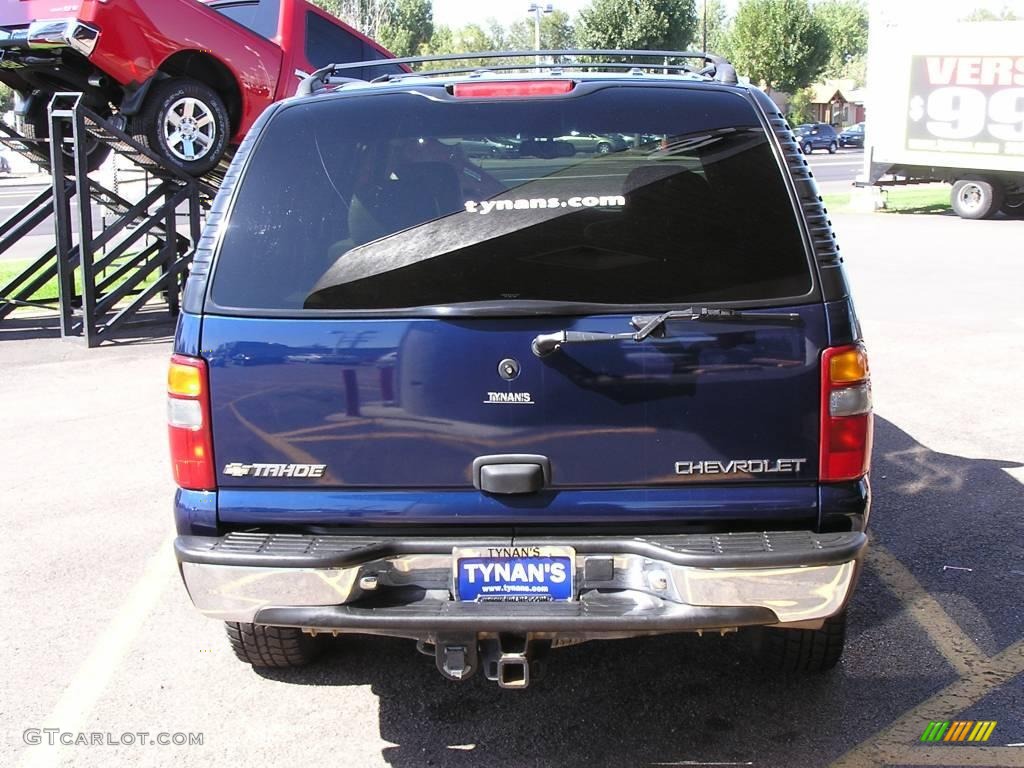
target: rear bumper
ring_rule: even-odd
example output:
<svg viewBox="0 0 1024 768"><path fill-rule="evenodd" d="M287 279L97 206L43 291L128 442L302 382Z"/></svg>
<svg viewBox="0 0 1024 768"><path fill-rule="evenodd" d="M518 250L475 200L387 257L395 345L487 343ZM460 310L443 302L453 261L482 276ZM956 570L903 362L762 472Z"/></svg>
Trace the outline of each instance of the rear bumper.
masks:
<svg viewBox="0 0 1024 768"><path fill-rule="evenodd" d="M75 50L87 57L94 51L100 34L98 30L75 19L60 19L34 22L25 28L14 30L0 30L0 50L21 50L38 51L68 48Z"/></svg>
<svg viewBox="0 0 1024 768"><path fill-rule="evenodd" d="M527 539L386 538L249 533L233 533L223 537L178 537L175 547L185 584L196 607L210 618L333 631L418 636L452 632L520 632L587 635L720 629L756 625L816 623L841 611L850 597L867 540L863 532L819 534L796 531L785 532L626 537L531 538ZM452 547L516 547L554 545L574 547L576 554L575 600L563 603L465 603L452 600Z"/></svg>

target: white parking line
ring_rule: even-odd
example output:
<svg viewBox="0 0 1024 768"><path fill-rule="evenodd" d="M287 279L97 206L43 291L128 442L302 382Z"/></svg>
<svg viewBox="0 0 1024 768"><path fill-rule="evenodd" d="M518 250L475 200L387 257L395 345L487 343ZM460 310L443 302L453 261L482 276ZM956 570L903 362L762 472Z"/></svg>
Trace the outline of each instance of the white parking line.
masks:
<svg viewBox="0 0 1024 768"><path fill-rule="evenodd" d="M858 167L863 166L862 162L845 161L839 162L832 162L811 158L813 159L809 159L809 164L813 167L817 166L834 167Z"/></svg>
<svg viewBox="0 0 1024 768"><path fill-rule="evenodd" d="M95 643L89 655L78 669L43 726L66 732L80 732L122 659L126 655L149 613L159 598L168 581L175 574L175 559L171 548L173 543L173 536L163 542L156 553L147 562L142 576L133 586L126 599ZM47 768L61 764L62 746L36 745L23 749L21 764L27 768Z"/></svg>

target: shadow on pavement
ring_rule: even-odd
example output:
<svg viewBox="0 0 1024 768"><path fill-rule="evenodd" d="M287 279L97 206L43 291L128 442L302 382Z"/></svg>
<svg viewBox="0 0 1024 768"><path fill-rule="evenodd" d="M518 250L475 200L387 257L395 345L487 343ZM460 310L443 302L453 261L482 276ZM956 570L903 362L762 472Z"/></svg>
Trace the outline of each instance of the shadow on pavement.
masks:
<svg viewBox="0 0 1024 768"><path fill-rule="evenodd" d="M175 322L165 310L147 310L139 314L139 320L125 325L117 329L109 339L104 340L104 345L166 343L174 339ZM10 317L0 320L0 342L61 338L59 314L48 315ZM67 338L67 343L84 345L84 340L80 336Z"/></svg>
<svg viewBox="0 0 1024 768"><path fill-rule="evenodd" d="M901 215L912 214L928 214L948 216L956 216L949 204L943 203L900 208L884 209L880 213Z"/></svg>
<svg viewBox="0 0 1024 768"><path fill-rule="evenodd" d="M843 662L830 675L788 678L757 669L747 633L725 637L667 636L585 644L552 652L548 677L524 691L504 691L480 677L459 685L444 681L435 670L433 659L417 654L411 641L354 637L331 641L334 651L321 665L295 672L262 672L269 679L299 685L369 685L379 698L380 737L394 745L383 749L383 759L393 766L627 766L677 764L688 761L746 765L820 766L832 761L956 679L956 675L894 595L869 568L864 571L851 611L851 629ZM899 556L973 637L976 628L989 642L978 641L989 654L1024 635L1024 620L1018 607L1024 581L1023 536L1024 487L1004 471L1011 463L935 454L887 421L878 418L874 467L875 501L872 523L877 540ZM951 561L975 571L942 571Z"/></svg>
<svg viewBox="0 0 1024 768"><path fill-rule="evenodd" d="M875 510L871 522L874 540L888 548L985 652L991 656L1024 636L1024 612L1021 608L1024 591L1024 485L1004 470L1023 466L1016 462L965 458L933 452L887 421L876 417L876 438L872 477Z"/></svg>

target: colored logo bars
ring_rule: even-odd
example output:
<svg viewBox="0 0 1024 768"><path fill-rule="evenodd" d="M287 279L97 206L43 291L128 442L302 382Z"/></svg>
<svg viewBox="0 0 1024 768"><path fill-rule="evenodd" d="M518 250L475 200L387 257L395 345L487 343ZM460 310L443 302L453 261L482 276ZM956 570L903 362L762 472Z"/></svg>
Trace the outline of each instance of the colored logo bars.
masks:
<svg viewBox="0 0 1024 768"><path fill-rule="evenodd" d="M986 742L993 732L998 721L931 721L925 729L920 738L920 742Z"/></svg>

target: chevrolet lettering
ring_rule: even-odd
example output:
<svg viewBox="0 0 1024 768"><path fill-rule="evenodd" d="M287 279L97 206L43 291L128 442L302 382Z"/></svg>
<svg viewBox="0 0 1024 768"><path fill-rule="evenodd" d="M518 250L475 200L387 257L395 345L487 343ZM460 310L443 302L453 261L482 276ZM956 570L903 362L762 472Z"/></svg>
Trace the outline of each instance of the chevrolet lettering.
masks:
<svg viewBox="0 0 1024 768"><path fill-rule="evenodd" d="M678 475L706 475L719 474L728 475L736 473L763 474L783 474L787 473L798 474L807 462L807 458L785 458L781 459L748 459L723 461L719 460L687 461L676 462L675 469Z"/></svg>

